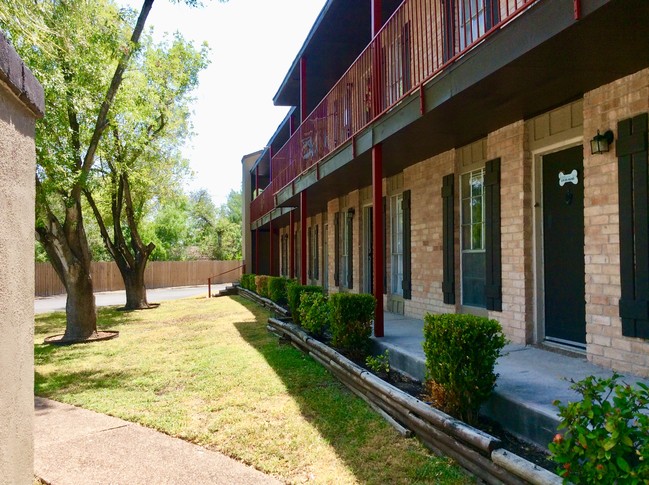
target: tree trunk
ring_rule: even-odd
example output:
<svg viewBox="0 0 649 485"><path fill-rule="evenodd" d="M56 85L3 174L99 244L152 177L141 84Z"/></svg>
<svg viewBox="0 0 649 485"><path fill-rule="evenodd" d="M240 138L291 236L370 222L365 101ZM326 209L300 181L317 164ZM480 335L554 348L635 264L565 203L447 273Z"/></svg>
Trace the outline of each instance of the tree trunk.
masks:
<svg viewBox="0 0 649 485"><path fill-rule="evenodd" d="M46 205L43 208L48 220L47 226L42 225L36 228L36 236L43 246L59 278L64 285L67 293L66 310L66 328L63 341L81 341L95 335L97 331L97 318L92 280L90 272L91 264L91 259L84 227L80 201L66 208L65 222L62 226L59 221Z"/></svg>
<svg viewBox="0 0 649 485"><path fill-rule="evenodd" d="M65 284L67 292L66 309L66 328L63 341L80 341L85 340L97 334L97 318L95 301L91 276L88 268L84 268L85 265L77 263L69 267L65 277Z"/></svg>
<svg viewBox="0 0 649 485"><path fill-rule="evenodd" d="M125 309L129 310L144 309L149 308L145 283L144 280L144 271L146 264L146 261L143 265L139 260L134 270L129 270L123 271L121 270L126 292L126 302Z"/></svg>

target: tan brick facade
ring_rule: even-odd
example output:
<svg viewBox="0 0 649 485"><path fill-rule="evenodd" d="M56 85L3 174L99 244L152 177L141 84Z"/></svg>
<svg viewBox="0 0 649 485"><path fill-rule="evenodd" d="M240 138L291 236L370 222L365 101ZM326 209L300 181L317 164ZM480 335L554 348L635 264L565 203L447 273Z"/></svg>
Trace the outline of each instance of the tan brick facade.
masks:
<svg viewBox="0 0 649 485"><path fill-rule="evenodd" d="M585 150L584 168L585 192L585 240L587 347L588 357L592 362L621 371L633 372L642 375L649 375L649 343L641 339L622 337L618 305L621 293L620 286L620 263L617 159L614 149L605 154L591 155L589 150ZM649 68L601 87L584 95L584 137L589 140L599 129L602 133L609 128L617 135L617 122L649 111Z"/></svg>
<svg viewBox="0 0 649 485"><path fill-rule="evenodd" d="M411 234L412 298L402 302L405 315L421 318L427 313L458 312L477 312L498 320L511 342L534 344L543 342L542 291L538 289L541 270L538 200L538 166L543 153L549 153L571 146L584 144L584 226L586 324L587 356L594 363L618 370L649 376L649 342L622 336L618 304L620 297L620 257L617 182L617 160L614 148L606 154L591 155L587 144L597 131L616 130L618 121L649 111L649 68L587 93L583 98L529 120L521 120L490 133L483 139L467 146L447 151L408 167L401 173L383 181L383 194L387 197L386 234L387 307L399 298L390 297L390 197L406 190L411 190ZM461 302L459 183L461 175L497 157L501 162L501 216L502 312L463 308ZM364 207L371 201L371 187L366 187L328 201L327 212L309 218L309 226L318 225L323 232L328 222L327 242L329 259L322 265L328 269L328 290L360 292L363 287L363 254ZM442 289L442 177L455 173L455 243L456 305L444 305ZM335 231L334 213L353 209L353 289L335 287L334 280ZM313 283L322 284L322 276Z"/></svg>

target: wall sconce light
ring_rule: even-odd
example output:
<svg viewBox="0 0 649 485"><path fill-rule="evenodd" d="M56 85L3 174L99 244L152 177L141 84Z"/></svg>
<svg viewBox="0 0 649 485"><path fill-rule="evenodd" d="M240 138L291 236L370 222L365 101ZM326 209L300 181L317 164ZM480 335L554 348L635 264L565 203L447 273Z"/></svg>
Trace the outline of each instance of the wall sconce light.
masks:
<svg viewBox="0 0 649 485"><path fill-rule="evenodd" d="M614 139L614 135L611 130L607 130L604 134L600 134L598 129L597 133L590 142L591 148L591 154L600 154L608 152L610 145Z"/></svg>

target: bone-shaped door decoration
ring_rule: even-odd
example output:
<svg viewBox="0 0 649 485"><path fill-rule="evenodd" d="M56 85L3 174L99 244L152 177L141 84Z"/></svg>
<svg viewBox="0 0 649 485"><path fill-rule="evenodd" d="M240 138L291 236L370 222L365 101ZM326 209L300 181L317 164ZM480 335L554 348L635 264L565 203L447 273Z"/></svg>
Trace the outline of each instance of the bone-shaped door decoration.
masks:
<svg viewBox="0 0 649 485"><path fill-rule="evenodd" d="M578 173L576 169L573 170L573 171L567 174L562 173L564 172L559 172L559 184L562 188L566 183L572 183L576 185L578 184Z"/></svg>

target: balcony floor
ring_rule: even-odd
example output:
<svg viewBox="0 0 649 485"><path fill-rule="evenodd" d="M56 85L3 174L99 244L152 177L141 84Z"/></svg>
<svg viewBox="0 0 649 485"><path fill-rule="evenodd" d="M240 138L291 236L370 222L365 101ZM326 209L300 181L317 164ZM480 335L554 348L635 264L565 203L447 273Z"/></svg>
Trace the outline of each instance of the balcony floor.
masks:
<svg viewBox="0 0 649 485"><path fill-rule="evenodd" d="M608 378L613 371L589 363L585 357L574 357L530 346L510 344L505 347L506 355L500 358L496 366L496 371L499 375L494 395L483 407L482 412L500 423L503 427L519 437L545 448L557 431L559 420L556 407L551 403L557 399L564 403L579 400L579 394L570 389L570 379L579 380L591 375ZM373 338L376 351L381 352L387 349L390 353L390 362L393 367L419 380L423 380L425 376L425 358L422 347L424 321L389 313L384 313L384 338ZM623 379L630 384L639 380L649 385L649 380L626 374Z"/></svg>

